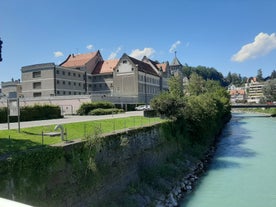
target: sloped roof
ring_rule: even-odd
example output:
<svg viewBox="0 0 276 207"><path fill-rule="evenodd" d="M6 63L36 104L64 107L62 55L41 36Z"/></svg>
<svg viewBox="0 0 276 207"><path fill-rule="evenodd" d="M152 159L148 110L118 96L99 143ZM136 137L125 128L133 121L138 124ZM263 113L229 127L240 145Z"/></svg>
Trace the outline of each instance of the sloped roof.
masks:
<svg viewBox="0 0 276 207"><path fill-rule="evenodd" d="M138 70L142 72L157 76L159 76L149 64L142 61L136 59L132 57L128 56L128 58L134 63L132 64L138 65Z"/></svg>
<svg viewBox="0 0 276 207"><path fill-rule="evenodd" d="M60 64L60 66L67 67L81 67L85 66L85 64L97 55L98 51L95 52L83 54L79 54L75 55L76 54L70 54L64 62Z"/></svg>
<svg viewBox="0 0 276 207"><path fill-rule="evenodd" d="M108 60L99 62L94 70L92 74L97 74L108 73L112 73L113 71L113 67L114 69L119 61L118 59L114 59L112 60Z"/></svg>
<svg viewBox="0 0 276 207"><path fill-rule="evenodd" d="M163 62L165 63L161 63L157 64L158 69L160 69L161 68L163 72L166 72L166 70L168 67L168 62Z"/></svg>
<svg viewBox="0 0 276 207"><path fill-rule="evenodd" d="M182 65L176 56L171 63L170 65L173 66L177 66Z"/></svg>

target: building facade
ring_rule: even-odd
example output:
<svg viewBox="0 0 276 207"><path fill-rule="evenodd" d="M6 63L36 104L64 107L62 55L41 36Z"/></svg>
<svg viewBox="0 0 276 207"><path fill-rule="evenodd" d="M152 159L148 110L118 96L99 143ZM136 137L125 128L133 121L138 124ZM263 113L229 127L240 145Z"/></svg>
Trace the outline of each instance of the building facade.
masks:
<svg viewBox="0 0 276 207"><path fill-rule="evenodd" d="M3 82L1 82L1 84L2 88L0 92L1 92L1 96L7 97L10 98L18 98L22 96L22 86L20 80L16 80L12 79L11 81Z"/></svg>
<svg viewBox="0 0 276 207"><path fill-rule="evenodd" d="M151 98L160 93L160 76L157 71L153 69L151 65L145 62L138 60L127 55L123 54L114 70L113 74L114 94L115 96L119 96L138 97L138 102L148 104Z"/></svg>
<svg viewBox="0 0 276 207"><path fill-rule="evenodd" d="M168 62L160 63L145 57L140 61L124 53L120 59L108 60L103 60L100 51L89 53L75 55L71 54L59 66L52 63L48 63L25 66L21 68L22 80L22 91L23 97L28 98L59 96L82 95L90 95L95 98L104 97L126 97L128 100L133 99L140 103L149 103L151 98L163 91L168 91L168 79L172 76L171 67ZM174 65L173 68L176 72L181 66Z"/></svg>

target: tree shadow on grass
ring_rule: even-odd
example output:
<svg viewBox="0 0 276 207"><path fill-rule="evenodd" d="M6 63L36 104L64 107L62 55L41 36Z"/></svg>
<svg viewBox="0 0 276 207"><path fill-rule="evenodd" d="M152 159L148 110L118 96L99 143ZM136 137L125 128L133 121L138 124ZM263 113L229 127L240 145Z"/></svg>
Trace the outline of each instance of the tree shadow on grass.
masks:
<svg viewBox="0 0 276 207"><path fill-rule="evenodd" d="M7 154L15 153L16 152L25 151L31 149L37 148L42 146L41 143L34 142L29 140L15 139L4 138L0 138L0 158Z"/></svg>

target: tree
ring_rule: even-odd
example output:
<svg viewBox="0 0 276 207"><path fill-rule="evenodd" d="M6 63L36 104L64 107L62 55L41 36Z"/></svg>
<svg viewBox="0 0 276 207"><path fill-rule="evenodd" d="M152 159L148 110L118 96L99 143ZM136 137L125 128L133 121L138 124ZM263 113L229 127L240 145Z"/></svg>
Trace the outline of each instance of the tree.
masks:
<svg viewBox="0 0 276 207"><path fill-rule="evenodd" d="M273 70L270 77L272 79L276 79L276 71L274 70Z"/></svg>
<svg viewBox="0 0 276 207"><path fill-rule="evenodd" d="M155 97L151 100L150 104L153 109L157 111L157 113L161 115L171 119L174 120L178 119L178 118L183 116L185 106L185 102L183 97L175 96L173 94L166 92L164 92Z"/></svg>
<svg viewBox="0 0 276 207"><path fill-rule="evenodd" d="M192 73L190 77L189 83L187 89L188 94L192 95L196 95L196 96L205 92L206 88L205 87L205 82L203 78L196 73Z"/></svg>
<svg viewBox="0 0 276 207"><path fill-rule="evenodd" d="M183 90L184 90L183 86L183 82L181 76L177 75L178 76L173 76L168 80L169 90L172 95L176 97L182 97L184 95Z"/></svg>
<svg viewBox="0 0 276 207"><path fill-rule="evenodd" d="M276 101L276 79L273 79L267 82L266 83L263 88L263 93L267 100L268 101Z"/></svg>
<svg viewBox="0 0 276 207"><path fill-rule="evenodd" d="M263 80L263 76L262 69L258 69L256 78L258 82L264 81Z"/></svg>

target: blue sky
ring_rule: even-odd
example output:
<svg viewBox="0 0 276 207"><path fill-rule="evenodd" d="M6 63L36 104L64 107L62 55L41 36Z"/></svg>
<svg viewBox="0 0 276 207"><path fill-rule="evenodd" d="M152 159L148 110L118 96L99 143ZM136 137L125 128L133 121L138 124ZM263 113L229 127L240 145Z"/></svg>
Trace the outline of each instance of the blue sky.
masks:
<svg viewBox="0 0 276 207"><path fill-rule="evenodd" d="M201 65L215 68L225 76L229 71L246 76L255 76L258 69L262 69L264 76L270 75L272 71L276 69L276 17L275 13L276 1L272 0L180 0L138 0L134 1L128 0L13 0L0 0L0 37L3 41L2 54L3 62L0 62L0 81L8 81L12 78L16 79L21 78L21 66L50 62L58 64L65 60L70 53L86 53L100 50L104 59L120 58L122 54L126 53L138 59L145 54L154 60L171 62L174 57L174 51L177 51L177 56L181 63L193 66Z"/></svg>

